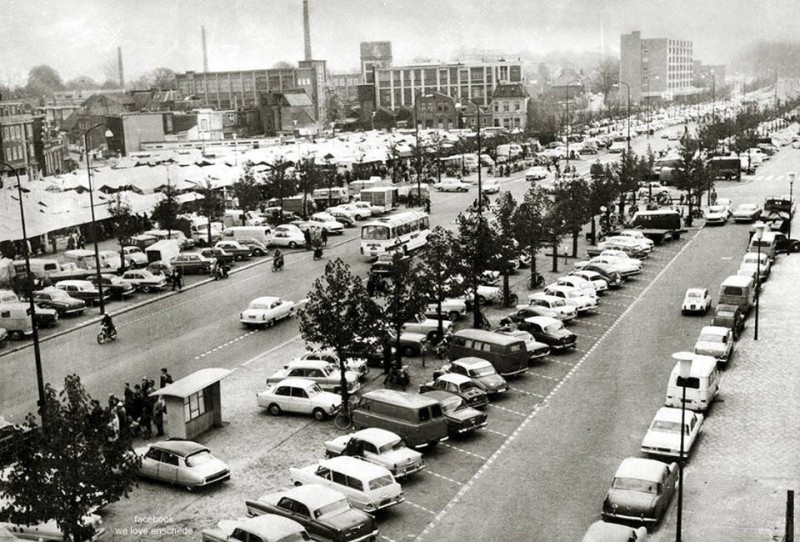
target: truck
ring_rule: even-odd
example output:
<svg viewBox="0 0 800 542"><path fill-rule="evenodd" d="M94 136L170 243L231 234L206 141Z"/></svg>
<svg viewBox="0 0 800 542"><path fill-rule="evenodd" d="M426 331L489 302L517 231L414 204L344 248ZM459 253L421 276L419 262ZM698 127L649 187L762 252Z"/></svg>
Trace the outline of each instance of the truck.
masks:
<svg viewBox="0 0 800 542"><path fill-rule="evenodd" d="M766 197L763 208L765 216L774 213L785 213L792 219L795 211L795 204L793 196L789 195L772 195Z"/></svg>
<svg viewBox="0 0 800 542"><path fill-rule="evenodd" d="M398 201L399 193L397 187L377 187L375 188L363 189L360 193L360 200L365 201L370 203L373 214L379 214L386 213L398 207Z"/></svg>
<svg viewBox="0 0 800 542"><path fill-rule="evenodd" d="M43 280L47 279L52 283L64 280L84 280L91 275L96 274L96 271L79 267L76 263L72 262L61 263L55 260L48 259L30 258L31 273L37 278ZM15 275L20 276L25 276L25 261L14 261Z"/></svg>
<svg viewBox="0 0 800 542"><path fill-rule="evenodd" d="M640 211L635 214L631 222L631 228L637 229L641 230L645 237L652 239L656 244L660 244L667 239L679 240L681 233L688 231L681 227L681 217L678 211L670 209L659 209L661 210Z"/></svg>

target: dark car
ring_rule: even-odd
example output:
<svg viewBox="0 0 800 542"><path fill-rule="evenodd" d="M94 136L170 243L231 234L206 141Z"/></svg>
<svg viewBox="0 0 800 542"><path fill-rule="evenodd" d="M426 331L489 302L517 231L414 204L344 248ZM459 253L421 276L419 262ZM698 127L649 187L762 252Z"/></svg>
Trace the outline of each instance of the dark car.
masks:
<svg viewBox="0 0 800 542"><path fill-rule="evenodd" d="M61 316L72 314L82 314L86 306L86 302L72 297L66 292L51 287L46 289L33 292L33 299L37 306L46 309L53 309Z"/></svg>
<svg viewBox="0 0 800 542"><path fill-rule="evenodd" d="M199 253L182 253L175 256L169 261L172 267L177 269L184 275L192 273L200 274L204 274L210 273L213 266L216 260L212 258L208 258Z"/></svg>
<svg viewBox="0 0 800 542"><path fill-rule="evenodd" d="M489 395L496 395L506 392L509 388L507 381L499 374L489 361L475 357L464 357L444 365L438 370L434 371L434 379L438 378L444 374L450 373L463 375L471 379L482 389Z"/></svg>
<svg viewBox="0 0 800 542"><path fill-rule="evenodd" d="M463 398L451 392L438 390L433 390L422 393L425 396L434 399L441 405L442 409L448 429L448 433L452 436L459 436L473 433L478 429L487 425L487 414L469 406L468 407Z"/></svg>
<svg viewBox="0 0 800 542"><path fill-rule="evenodd" d="M241 244L236 240L224 240L216 243L215 247L223 250L233 255L236 260L240 260L249 259L251 256L251 251L249 247Z"/></svg>
<svg viewBox="0 0 800 542"><path fill-rule="evenodd" d="M327 212L332 215L336 220L341 223L348 228L355 227L357 224L356 220L352 217L344 213L339 211L332 210Z"/></svg>
<svg viewBox="0 0 800 542"><path fill-rule="evenodd" d="M146 270L155 275L162 275L165 277L171 277L173 270L172 266L167 262L162 260L158 260L147 264Z"/></svg>
<svg viewBox="0 0 800 542"><path fill-rule="evenodd" d="M431 381L424 384L419 387L419 393L436 390L449 392L457 395L463 399L469 407L480 409L485 409L488 405L488 397L485 391L469 377L463 375L451 373L446 373Z"/></svg>
<svg viewBox="0 0 800 542"><path fill-rule="evenodd" d="M135 289L131 283L115 275L103 274L100 276L103 289L104 292L109 292L112 296L121 300L126 297L134 295ZM98 282L97 275L92 275L87 279L96 286Z"/></svg>
<svg viewBox="0 0 800 542"><path fill-rule="evenodd" d="M738 340L745 326L745 316L741 309L738 305L722 304L716 306L712 325L731 329L734 340Z"/></svg>
<svg viewBox="0 0 800 542"><path fill-rule="evenodd" d="M232 264L235 260L235 256L232 254L220 248L212 247L210 248L205 248L199 251L201 255L209 259L214 258L219 261L227 265Z"/></svg>
<svg viewBox="0 0 800 542"><path fill-rule="evenodd" d="M603 519L615 522L628 522L653 525L659 522L669 505L676 491L678 467L676 463L668 464L657 460L632 457L624 460L617 470L615 476L604 500L601 514Z"/></svg>
<svg viewBox="0 0 800 542"><path fill-rule="evenodd" d="M599 263L592 263L585 265L582 269L582 271L593 271L601 275L608 283L609 288L614 289L619 288L622 284L624 280L621 274L611 266Z"/></svg>
<svg viewBox="0 0 800 542"><path fill-rule="evenodd" d="M518 309L516 312L508 314L498 323L502 326L513 324L517 324L522 322L526 319L531 317L542 316L552 317L552 310L536 305L529 305Z"/></svg>
<svg viewBox="0 0 800 542"><path fill-rule="evenodd" d="M4 328L0 328L0 349L2 349L6 346L9 335L8 331Z"/></svg>
<svg viewBox="0 0 800 542"><path fill-rule="evenodd" d="M565 328L562 322L553 318L547 317L532 317L526 319L518 324L518 329L531 333L536 341L547 344L554 352L576 347L577 336Z"/></svg>
<svg viewBox="0 0 800 542"><path fill-rule="evenodd" d="M265 245L256 239L251 237L240 237L236 239L239 244L248 248L250 256L256 257L260 257L266 255L268 250Z"/></svg>
<svg viewBox="0 0 800 542"><path fill-rule="evenodd" d="M394 257L395 253L391 252L392 253L386 253L379 255L376 261L372 263L370 270L370 274L383 276L388 275L391 273L395 263ZM399 262L404 262L412 258L409 255L398 253Z"/></svg>

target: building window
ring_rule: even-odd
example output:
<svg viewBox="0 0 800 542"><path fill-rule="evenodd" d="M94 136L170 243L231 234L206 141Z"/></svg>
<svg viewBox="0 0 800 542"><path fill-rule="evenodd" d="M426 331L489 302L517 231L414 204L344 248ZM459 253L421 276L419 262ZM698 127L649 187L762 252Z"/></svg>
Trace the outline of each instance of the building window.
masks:
<svg viewBox="0 0 800 542"><path fill-rule="evenodd" d="M521 107L519 102L515 103L515 111L520 111Z"/></svg>
<svg viewBox="0 0 800 542"><path fill-rule="evenodd" d="M200 391L191 395L184 399L184 407L185 411L184 416L185 421L190 421L199 417L206 413L207 408L206 401L205 390L200 390Z"/></svg>
<svg viewBox="0 0 800 542"><path fill-rule="evenodd" d="M504 104L503 109L504 112L509 112L510 110L509 104L505 103L507 104Z"/></svg>

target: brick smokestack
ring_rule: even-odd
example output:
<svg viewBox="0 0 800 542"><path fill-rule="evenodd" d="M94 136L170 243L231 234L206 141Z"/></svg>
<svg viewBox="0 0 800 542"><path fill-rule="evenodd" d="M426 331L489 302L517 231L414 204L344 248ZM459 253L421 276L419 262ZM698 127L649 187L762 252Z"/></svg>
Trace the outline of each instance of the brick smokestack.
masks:
<svg viewBox="0 0 800 542"><path fill-rule="evenodd" d="M118 62L119 84L120 88L125 89L125 83L123 65L121 47L118 47Z"/></svg>
<svg viewBox="0 0 800 542"><path fill-rule="evenodd" d="M203 72L206 73L208 72L208 62L207 49L206 36L205 27L201 26L202 47L203 59Z"/></svg>
<svg viewBox="0 0 800 542"><path fill-rule="evenodd" d="M305 56L305 60L308 61L312 60L310 32L309 4L309 0L303 0L303 14L304 34Z"/></svg>

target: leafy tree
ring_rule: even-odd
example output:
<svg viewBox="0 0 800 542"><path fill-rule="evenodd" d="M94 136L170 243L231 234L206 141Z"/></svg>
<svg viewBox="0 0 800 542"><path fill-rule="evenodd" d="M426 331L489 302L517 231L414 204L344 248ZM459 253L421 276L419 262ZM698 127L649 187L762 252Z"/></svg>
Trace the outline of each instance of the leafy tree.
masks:
<svg viewBox="0 0 800 542"><path fill-rule="evenodd" d="M309 294L307 304L299 311L300 323L300 332L304 341L335 350L340 360L341 386L342 398L345 403L348 399L348 392L345 377L345 358L354 343L360 340L378 339L383 334L381 309L370 297L360 278L352 273L348 265L338 258L327 263L323 275L315 281Z"/></svg>
<svg viewBox="0 0 800 542"><path fill-rule="evenodd" d="M223 216L225 207L222 196L218 190L214 188L210 180L206 180L199 185L197 191L202 197L199 203L198 213L207 219L208 236L207 241L210 247L212 243L212 234L211 223L219 219Z"/></svg>
<svg viewBox="0 0 800 542"><path fill-rule="evenodd" d="M473 327L478 328L482 327L482 314L480 308L480 299L478 288L484 278L485 273L496 268L500 257L497 250L497 234L482 214L471 212L467 214L459 214L456 220L458 234L455 247L456 265L459 275L473 296L474 308L474 318Z"/></svg>
<svg viewBox="0 0 800 542"><path fill-rule="evenodd" d="M557 212L563 219L566 232L572 234L572 257L577 257L578 239L583 226L592 217L591 200L591 187L585 179L578 177L564 177L556 186L554 198Z"/></svg>
<svg viewBox="0 0 800 542"><path fill-rule="evenodd" d="M699 143L685 134L680 142L679 155L681 163L673 172L673 177L676 187L687 192L688 200L688 209L687 224L691 226L693 207L696 198L703 190L707 181L705 169L699 150Z"/></svg>
<svg viewBox="0 0 800 542"><path fill-rule="evenodd" d="M92 400L76 374L65 377L63 390L57 392L49 383L45 387L43 417L46 421L46 425L40 426L35 415L29 413L12 450L14 462L0 488L10 499L0 510L0 517L6 516L13 523L30 525L54 520L65 536L64 540L89 540L94 534L94 527L86 523L87 516L97 508L127 496L133 486L141 459L131 450L131 437L129 432L118 432L115 426L116 413Z"/></svg>
<svg viewBox="0 0 800 542"><path fill-rule="evenodd" d="M537 273L536 256L542 245L547 239L547 231L546 216L553 203L543 189L537 186L532 186L526 193L522 202L516 209L513 215L514 237L518 242L520 246L529 251L531 262L531 285Z"/></svg>
<svg viewBox="0 0 800 542"><path fill-rule="evenodd" d="M180 206L176 200L177 192L175 188L170 185L163 187L162 194L165 196L155 206L152 215L152 220L156 221L162 228L170 230L176 224Z"/></svg>
<svg viewBox="0 0 800 542"><path fill-rule="evenodd" d="M296 167L296 171L298 187L303 195L303 218L307 218L307 211L308 207L307 202L308 194L312 192L319 187L323 179L323 175L313 156L306 156L299 161Z"/></svg>
<svg viewBox="0 0 800 542"><path fill-rule="evenodd" d="M603 94L604 103L608 103L608 96L614 87L618 82L619 78L619 61L611 57L607 57L601 60L597 68L597 72L593 84L593 91Z"/></svg>
<svg viewBox="0 0 800 542"><path fill-rule="evenodd" d="M152 86L161 90L169 90L176 89L177 87L176 75L174 71L168 68L163 67L159 67L150 72L150 77L152 82Z"/></svg>
<svg viewBox="0 0 800 542"><path fill-rule="evenodd" d="M510 192L505 191L500 193L496 199L493 211L496 221L496 227L498 231L498 242L499 264L503 279L503 283L504 305L510 305L509 276L512 270L512 266L511 262L519 257L518 245L515 246L513 217L517 204Z"/></svg>
<svg viewBox="0 0 800 542"><path fill-rule="evenodd" d="M123 248L130 237L138 233L138 227L130 206L118 192L108 201L108 211L112 218L114 229L120 248L121 272L125 272L125 260Z"/></svg>
<svg viewBox="0 0 800 542"><path fill-rule="evenodd" d="M403 325L411 321L424 310L427 301L420 294L420 274L412 269L412 259L400 251L395 251L392 256L392 264L386 277L388 281L388 287L380 293L383 303L383 320L389 329L393 331L395 342L396 365L401 367L402 355L400 341Z"/></svg>
<svg viewBox="0 0 800 542"><path fill-rule="evenodd" d="M293 164L282 157L278 157L269 167L269 171L267 178L266 188L269 197L278 199L280 210L279 209L278 223L283 223L283 198L293 196L296 191L296 181L293 176L288 175L288 170Z"/></svg>
<svg viewBox="0 0 800 542"><path fill-rule="evenodd" d="M233 196L237 199L239 208L243 211L243 221L245 218L245 214L258 208L262 201L262 192L258 185L256 175L251 166L245 165L239 178L232 184Z"/></svg>
<svg viewBox="0 0 800 542"><path fill-rule="evenodd" d="M83 75L71 79L64 84L65 89L76 90L89 90L96 89L100 86L95 80L90 77Z"/></svg>
<svg viewBox="0 0 800 542"><path fill-rule="evenodd" d="M39 65L30 69L25 90L28 95L40 97L43 96L51 97L55 91L63 90L64 86L61 77L57 71L48 65Z"/></svg>
<svg viewBox="0 0 800 542"><path fill-rule="evenodd" d="M426 280L421 280L419 285L420 291L423 296L435 301L437 305L437 315L439 322L438 329L439 337L444 336L442 308L442 302L448 297L462 294L463 290L451 279L457 273L455 256L454 252L455 236L450 230L437 226L428 235L425 249L420 253L417 274Z"/></svg>
<svg viewBox="0 0 800 542"><path fill-rule="evenodd" d="M590 170L590 176L592 180L590 193L589 210L591 214L592 226L592 240L596 243L596 234L594 217L605 207L605 216L601 221L605 219L607 225L613 203L617 196L618 192L613 173L609 165L604 166L598 161L591 165Z"/></svg>
<svg viewBox="0 0 800 542"><path fill-rule="evenodd" d="M638 160L635 153L623 149L619 162L613 163L612 170L616 184L619 197L619 215L624 217L624 212L626 201L626 197L629 193L632 194L631 199L635 199L635 195L638 185L640 170L638 167Z"/></svg>

